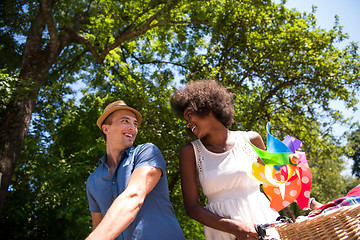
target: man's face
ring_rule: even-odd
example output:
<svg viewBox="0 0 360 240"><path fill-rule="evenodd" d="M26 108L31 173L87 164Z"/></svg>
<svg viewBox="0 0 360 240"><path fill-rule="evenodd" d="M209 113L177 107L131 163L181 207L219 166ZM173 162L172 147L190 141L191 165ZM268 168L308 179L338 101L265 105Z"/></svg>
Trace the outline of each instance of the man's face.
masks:
<svg viewBox="0 0 360 240"><path fill-rule="evenodd" d="M106 142L112 146L118 148L125 149L132 146L138 132L138 122L135 115L132 111L126 110L117 110L109 116L111 120L106 122L111 122L111 124L104 124L102 128L104 133L106 134Z"/></svg>

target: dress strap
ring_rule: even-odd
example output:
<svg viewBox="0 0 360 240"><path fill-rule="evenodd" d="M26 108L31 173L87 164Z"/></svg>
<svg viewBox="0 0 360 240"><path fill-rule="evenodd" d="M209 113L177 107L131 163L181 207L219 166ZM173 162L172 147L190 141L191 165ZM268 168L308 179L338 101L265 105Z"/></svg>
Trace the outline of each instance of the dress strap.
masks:
<svg viewBox="0 0 360 240"><path fill-rule="evenodd" d="M201 174L203 169L203 165L204 157L202 153L201 148L200 140L196 140L192 142L191 141L192 147L193 145L195 155L196 163L197 168L199 176Z"/></svg>
<svg viewBox="0 0 360 240"><path fill-rule="evenodd" d="M249 137L247 136L246 132L242 131L238 131L242 139L240 140L244 143L242 144L241 145L242 151L246 153L250 158L252 162L257 162L258 156L254 149L253 149L249 143L250 141Z"/></svg>

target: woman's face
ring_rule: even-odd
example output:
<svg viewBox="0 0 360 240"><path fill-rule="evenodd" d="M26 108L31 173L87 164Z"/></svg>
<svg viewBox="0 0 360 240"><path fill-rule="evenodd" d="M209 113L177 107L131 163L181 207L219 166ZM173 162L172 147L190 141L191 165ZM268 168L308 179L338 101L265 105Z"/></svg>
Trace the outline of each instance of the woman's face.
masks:
<svg viewBox="0 0 360 240"><path fill-rule="evenodd" d="M184 119L185 119L187 123L186 127L190 129L193 134L198 138L201 138L205 136L207 130L210 125L208 122L208 118L210 117L205 116L201 116L198 114L192 111L188 108L186 108L184 112Z"/></svg>

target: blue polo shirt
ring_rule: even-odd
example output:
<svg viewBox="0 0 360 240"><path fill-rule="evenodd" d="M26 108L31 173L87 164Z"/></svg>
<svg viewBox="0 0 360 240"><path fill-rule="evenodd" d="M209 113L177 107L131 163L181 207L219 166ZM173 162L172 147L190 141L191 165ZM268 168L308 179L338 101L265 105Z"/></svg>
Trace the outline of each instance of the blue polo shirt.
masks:
<svg viewBox="0 0 360 240"><path fill-rule="evenodd" d="M101 212L103 217L114 200L125 190L131 175L134 170L143 166L150 166L162 169L162 175L159 181L152 191L147 195L142 206L133 222L116 238L125 240L132 239L151 240L181 239L185 239L182 231L174 213L174 210L169 199L168 187L166 173L166 163L160 151L154 144L147 143L136 147L131 147L121 153L121 159L115 171L113 176L111 176L109 168L106 163L106 154L101 158L99 167L89 176L86 186L90 212Z"/></svg>

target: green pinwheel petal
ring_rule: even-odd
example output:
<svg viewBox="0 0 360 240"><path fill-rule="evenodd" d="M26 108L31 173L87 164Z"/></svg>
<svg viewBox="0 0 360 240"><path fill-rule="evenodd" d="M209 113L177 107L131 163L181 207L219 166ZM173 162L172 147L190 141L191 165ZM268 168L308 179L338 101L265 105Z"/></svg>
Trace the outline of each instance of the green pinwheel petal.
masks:
<svg viewBox="0 0 360 240"><path fill-rule="evenodd" d="M249 142L252 147L258 155L263 161L266 165L283 165L292 164L289 159L289 155L293 153L292 152L288 152L274 153L265 151L260 149L255 146L250 142Z"/></svg>

